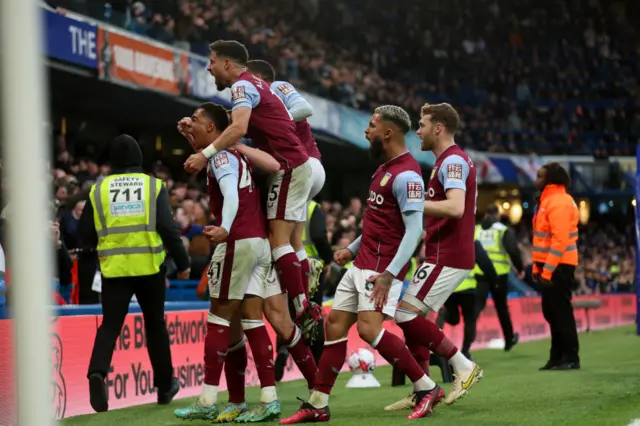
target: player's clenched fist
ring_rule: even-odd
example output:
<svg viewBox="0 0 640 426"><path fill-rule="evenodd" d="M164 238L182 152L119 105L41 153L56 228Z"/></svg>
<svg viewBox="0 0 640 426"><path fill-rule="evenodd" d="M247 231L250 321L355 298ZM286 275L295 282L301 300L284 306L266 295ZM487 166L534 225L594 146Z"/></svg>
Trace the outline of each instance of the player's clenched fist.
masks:
<svg viewBox="0 0 640 426"><path fill-rule="evenodd" d="M334 253L334 261L340 266L344 266L345 264L353 259L353 253L348 249L343 249Z"/></svg>
<svg viewBox="0 0 640 426"><path fill-rule="evenodd" d="M177 124L177 129L179 133L189 140L190 143L193 143L193 134L191 133L192 125L192 121L190 117L183 117Z"/></svg>

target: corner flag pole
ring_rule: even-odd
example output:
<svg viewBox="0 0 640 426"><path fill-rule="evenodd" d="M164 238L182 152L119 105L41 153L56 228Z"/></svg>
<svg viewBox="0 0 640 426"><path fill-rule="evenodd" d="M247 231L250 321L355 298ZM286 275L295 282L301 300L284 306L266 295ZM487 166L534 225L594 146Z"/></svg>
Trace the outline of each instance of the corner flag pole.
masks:
<svg viewBox="0 0 640 426"><path fill-rule="evenodd" d="M636 295L636 331L638 336L640 336L640 144L636 148L636 166L635 189L635 197L636 201L635 210L635 221L636 243L636 277L635 281Z"/></svg>
<svg viewBox="0 0 640 426"><path fill-rule="evenodd" d="M51 211L50 196L50 184L47 174L50 140L45 136L45 124L47 102L42 44L44 21L38 0L0 0L0 68L2 104L2 140L6 185L8 189L8 242L7 257L11 260L12 280L10 306L13 315L17 401L18 407L18 424L26 426L52 426L54 422L51 408L50 317L53 252L55 245L48 222Z"/></svg>

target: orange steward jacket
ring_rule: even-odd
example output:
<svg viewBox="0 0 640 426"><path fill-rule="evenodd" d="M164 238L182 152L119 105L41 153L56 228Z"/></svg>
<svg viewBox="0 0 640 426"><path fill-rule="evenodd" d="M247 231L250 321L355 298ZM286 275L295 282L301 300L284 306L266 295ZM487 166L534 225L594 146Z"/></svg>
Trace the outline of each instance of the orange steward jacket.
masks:
<svg viewBox="0 0 640 426"><path fill-rule="evenodd" d="M533 265L533 275L538 275L547 280L551 280L552 275L558 264L564 264L578 266L578 253L577 248L579 213L578 208L572 196L567 193L565 187L561 185L547 185L542 193L536 214L533 219L533 251L532 255Z"/></svg>

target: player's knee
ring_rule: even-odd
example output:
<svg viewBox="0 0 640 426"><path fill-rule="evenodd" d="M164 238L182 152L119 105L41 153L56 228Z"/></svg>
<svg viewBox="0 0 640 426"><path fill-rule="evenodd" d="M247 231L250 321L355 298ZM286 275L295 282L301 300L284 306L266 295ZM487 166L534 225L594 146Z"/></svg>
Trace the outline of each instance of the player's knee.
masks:
<svg viewBox="0 0 640 426"><path fill-rule="evenodd" d="M346 334L344 331L345 326L339 316L335 315L334 316L332 311L327 319L325 325L326 341L335 341L345 337L348 332Z"/></svg>
<svg viewBox="0 0 640 426"><path fill-rule="evenodd" d="M357 326L357 330L360 337L365 341L370 344L377 338L380 333L382 329L381 324L374 322L369 321L362 319L358 319Z"/></svg>

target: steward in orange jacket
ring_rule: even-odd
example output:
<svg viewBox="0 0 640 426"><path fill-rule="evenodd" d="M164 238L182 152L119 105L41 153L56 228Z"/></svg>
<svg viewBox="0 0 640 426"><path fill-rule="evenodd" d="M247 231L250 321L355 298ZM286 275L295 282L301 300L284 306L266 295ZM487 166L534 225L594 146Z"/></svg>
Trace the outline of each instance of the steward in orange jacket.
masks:
<svg viewBox="0 0 640 426"><path fill-rule="evenodd" d="M551 347L549 359L540 370L572 370L580 368L579 351L579 344L572 304L572 293L577 287L574 275L578 260L578 253L577 249L579 212L574 200L566 191L570 186L570 178L566 170L557 163L549 163L537 170L536 187L542 192L533 221L533 267L532 274L541 287L543 316L549 324L551 337Z"/></svg>

